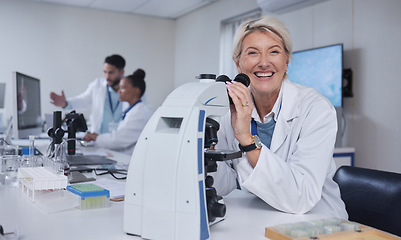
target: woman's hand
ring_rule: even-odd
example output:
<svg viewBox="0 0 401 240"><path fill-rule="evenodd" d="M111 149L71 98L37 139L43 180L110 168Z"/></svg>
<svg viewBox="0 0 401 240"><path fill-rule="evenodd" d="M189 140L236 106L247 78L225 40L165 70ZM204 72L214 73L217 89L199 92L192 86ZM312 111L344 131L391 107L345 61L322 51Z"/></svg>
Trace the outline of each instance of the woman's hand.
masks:
<svg viewBox="0 0 401 240"><path fill-rule="evenodd" d="M241 83L233 81L234 82L227 82L226 86L228 90L229 95L232 99L234 104L230 105L231 117L231 124L234 131L235 137L243 147L249 145L253 143L252 135L250 129L250 125L252 113L254 107L253 102L251 98L250 90L246 86ZM252 167L255 167L258 161L260 153L260 149L256 149L246 153L248 160Z"/></svg>
<svg viewBox="0 0 401 240"><path fill-rule="evenodd" d="M226 85L229 95L232 99L234 104L230 106L231 116L231 124L233 128L235 136L239 143L244 146L248 145L252 143L252 137L250 129L250 125L252 112L253 108L254 108L250 93L250 90L246 86L239 82L231 81L233 82L227 82Z"/></svg>
<svg viewBox="0 0 401 240"><path fill-rule="evenodd" d="M98 134L96 133L91 133L89 132L81 139L88 142L91 141L96 141Z"/></svg>

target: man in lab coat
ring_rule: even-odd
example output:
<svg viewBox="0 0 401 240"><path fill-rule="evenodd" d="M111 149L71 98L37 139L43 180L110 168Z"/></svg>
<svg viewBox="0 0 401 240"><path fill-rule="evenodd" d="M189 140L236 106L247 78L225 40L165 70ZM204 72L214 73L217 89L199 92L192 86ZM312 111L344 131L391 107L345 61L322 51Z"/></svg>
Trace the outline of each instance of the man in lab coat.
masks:
<svg viewBox="0 0 401 240"><path fill-rule="evenodd" d="M53 92L50 93L51 103L57 106L68 110L73 109L79 111L87 109L91 109L90 120L90 132L105 133L112 131L118 124L121 119L122 113L126 103L123 103L118 100L118 95L119 83L124 74L125 61L122 56L116 54L106 57L103 65L104 77L98 78L91 82L85 92L77 96L66 99L63 90L60 95Z"/></svg>

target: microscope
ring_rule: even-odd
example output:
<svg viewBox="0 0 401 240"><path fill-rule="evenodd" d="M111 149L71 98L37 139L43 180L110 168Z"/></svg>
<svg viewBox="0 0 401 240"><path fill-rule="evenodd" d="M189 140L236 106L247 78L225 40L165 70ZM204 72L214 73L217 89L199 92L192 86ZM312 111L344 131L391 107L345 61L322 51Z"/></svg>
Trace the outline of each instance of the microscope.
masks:
<svg viewBox="0 0 401 240"><path fill-rule="evenodd" d="M53 141L52 142L51 151L53 152L55 148L54 145L62 143L63 137L65 133L68 133L67 144L68 144L67 149L68 155L75 155L76 149L76 132L84 132L87 130L87 126L86 121L83 115L78 113L74 110L64 116L66 117L62 121L62 111L53 111L53 127L49 129L47 133L49 137L51 137ZM67 124L67 131L62 128L63 121Z"/></svg>
<svg viewBox="0 0 401 240"><path fill-rule="evenodd" d="M216 161L223 161L241 157L241 152L214 150L213 146L218 142L217 135L220 117L224 116L229 109L229 99L224 81L232 81L224 75L217 77L212 74L201 74L198 81L185 84L174 90L166 99L150 119L139 138L132 156L127 176L124 212L124 231L128 234L140 236L146 239L186 239L210 239L210 225L224 218L226 209L221 197L217 196L216 191L213 187L213 178L206 173L218 170ZM236 80L249 86L249 79L245 74L237 75Z"/></svg>

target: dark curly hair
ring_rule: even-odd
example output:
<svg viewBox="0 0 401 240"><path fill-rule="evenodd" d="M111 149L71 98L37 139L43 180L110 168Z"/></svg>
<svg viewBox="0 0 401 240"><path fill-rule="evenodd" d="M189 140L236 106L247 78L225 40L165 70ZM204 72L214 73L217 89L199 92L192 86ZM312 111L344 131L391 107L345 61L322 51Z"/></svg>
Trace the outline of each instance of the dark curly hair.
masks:
<svg viewBox="0 0 401 240"><path fill-rule="evenodd" d="M140 97L142 97L145 92L146 88L146 84L144 79L145 77L145 71L141 69L137 69L133 74L125 77L132 86L135 87L139 88L141 92Z"/></svg>

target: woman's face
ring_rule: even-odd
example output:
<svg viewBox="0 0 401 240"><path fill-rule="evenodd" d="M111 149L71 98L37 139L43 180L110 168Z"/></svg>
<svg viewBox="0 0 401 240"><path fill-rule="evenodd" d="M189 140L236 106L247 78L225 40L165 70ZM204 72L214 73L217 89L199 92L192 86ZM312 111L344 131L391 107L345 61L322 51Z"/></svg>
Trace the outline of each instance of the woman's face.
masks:
<svg viewBox="0 0 401 240"><path fill-rule="evenodd" d="M124 101L128 102L136 96L137 92L136 88L131 85L129 81L125 78L122 78L119 84L119 92L118 90L119 96L119 101Z"/></svg>
<svg viewBox="0 0 401 240"><path fill-rule="evenodd" d="M251 91L255 94L274 94L279 93L283 78L288 66L289 60L286 54L282 41L273 34L267 31L256 31L247 35L243 40L242 45L241 54L236 63L239 72L247 74L250 78Z"/></svg>

